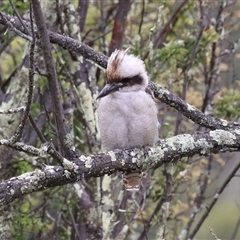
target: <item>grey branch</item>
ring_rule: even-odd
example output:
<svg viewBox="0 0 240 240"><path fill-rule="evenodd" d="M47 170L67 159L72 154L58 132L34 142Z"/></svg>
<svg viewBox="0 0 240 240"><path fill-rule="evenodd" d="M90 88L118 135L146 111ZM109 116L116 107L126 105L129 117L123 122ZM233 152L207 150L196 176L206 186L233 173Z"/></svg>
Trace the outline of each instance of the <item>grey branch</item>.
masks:
<svg viewBox="0 0 240 240"><path fill-rule="evenodd" d="M117 150L94 155L83 155L71 161L64 159L62 166L44 166L43 169L36 169L35 171L26 173L8 180L0 184L0 204L6 204L11 202L20 196L52 187L76 182L83 178L96 177L106 174L110 174L117 171L124 171L132 169L144 169L157 168L164 163L174 163L183 157L190 157L196 154L205 155L212 153L231 151L240 151L240 129L234 131L216 130L205 133L191 135L187 134L180 135L159 141L154 147L147 147L124 150ZM38 149L19 143L14 143L13 147L20 151L28 152L35 155L41 155L48 154L48 147L43 145L42 149ZM6 140L0 140L0 145L4 145L11 146L11 143Z"/></svg>
<svg viewBox="0 0 240 240"><path fill-rule="evenodd" d="M0 109L0 114L11 114L18 113L24 111L25 111L26 107L24 106L23 106L16 108L4 109Z"/></svg>

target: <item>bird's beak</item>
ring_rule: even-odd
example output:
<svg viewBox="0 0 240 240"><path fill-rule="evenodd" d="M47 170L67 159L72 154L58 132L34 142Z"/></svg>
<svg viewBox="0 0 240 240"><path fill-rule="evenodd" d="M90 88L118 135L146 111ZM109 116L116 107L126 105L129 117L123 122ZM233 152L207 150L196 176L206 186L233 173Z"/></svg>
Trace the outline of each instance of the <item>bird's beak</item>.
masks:
<svg viewBox="0 0 240 240"><path fill-rule="evenodd" d="M97 98L98 99L104 97L109 94L116 91L120 88L124 86L123 85L122 83L113 83L111 84L106 84L102 90L99 94Z"/></svg>

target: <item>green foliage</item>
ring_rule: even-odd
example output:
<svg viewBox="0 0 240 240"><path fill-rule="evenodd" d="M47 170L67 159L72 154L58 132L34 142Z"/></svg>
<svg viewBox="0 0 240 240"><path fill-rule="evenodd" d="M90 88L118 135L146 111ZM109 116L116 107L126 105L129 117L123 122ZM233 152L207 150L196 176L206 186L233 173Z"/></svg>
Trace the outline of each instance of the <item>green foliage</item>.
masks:
<svg viewBox="0 0 240 240"><path fill-rule="evenodd" d="M29 1L19 0L12 0L13 3L16 9L20 14L24 13L24 12L29 10ZM1 10L1 11L6 12L10 14L13 14L14 12L10 3L9 0L1 0L0 6Z"/></svg>
<svg viewBox="0 0 240 240"><path fill-rule="evenodd" d="M19 200L18 204L14 203L15 207L18 211L13 213L13 233L14 239L20 240L25 239L26 239L29 233L35 234L33 233L38 231L43 230L43 226L46 225L46 220L44 224L42 223L41 216L37 214L38 213L33 214L34 209L38 206L40 202L40 198L36 198L26 197L24 201ZM37 193L38 197L42 195L41 194Z"/></svg>
<svg viewBox="0 0 240 240"><path fill-rule="evenodd" d="M0 72L3 76L4 78L8 78L12 73L14 68L15 69L20 65L23 57L23 49L25 49L27 45L26 41L19 37L13 38L12 37L12 33L8 31L7 31L5 35L5 41L9 41L8 47L7 48L5 53L4 51L1 55L1 59Z"/></svg>
<svg viewBox="0 0 240 240"><path fill-rule="evenodd" d="M21 159L19 162L19 157L15 156L16 161L17 160L13 165L12 167L13 167L18 175L20 175L24 173L29 172L34 170L34 168L32 164L32 163L29 162L24 159Z"/></svg>
<svg viewBox="0 0 240 240"><path fill-rule="evenodd" d="M43 192L35 193L25 197L17 202L13 203L16 211L13 214L13 235L14 239L19 240L24 240L28 239L29 233L32 237L34 236L40 239L47 239L48 236L54 236L56 239L65 240L69 239L71 233L67 227L64 221L60 221L56 222L54 218L64 213L65 218L69 218L69 209L74 209L76 205L76 198L72 197L71 187L65 186L67 187L60 188L48 189Z"/></svg>
<svg viewBox="0 0 240 240"><path fill-rule="evenodd" d="M212 25L210 25L210 26L207 30L206 29L203 33L201 38L200 45L202 48L206 48L209 44L216 43L217 43L220 38L220 35Z"/></svg>
<svg viewBox="0 0 240 240"><path fill-rule="evenodd" d="M219 117L225 119L232 120L236 119L240 117L239 106L240 108L240 91L236 89L237 90L231 89L227 89L223 90L219 98L217 98L214 102L214 114L215 114Z"/></svg>
<svg viewBox="0 0 240 240"><path fill-rule="evenodd" d="M158 60L159 61L163 62L163 64L167 64L167 67L177 66L181 66L182 69L185 65L186 67L186 62L188 59L189 54L189 50L184 46L184 42L182 40L178 40L176 41L170 42L166 44L164 48L161 49L159 53Z"/></svg>
<svg viewBox="0 0 240 240"><path fill-rule="evenodd" d="M31 110L30 111L33 118L38 116L40 112L41 106L39 102L35 102L31 104Z"/></svg>

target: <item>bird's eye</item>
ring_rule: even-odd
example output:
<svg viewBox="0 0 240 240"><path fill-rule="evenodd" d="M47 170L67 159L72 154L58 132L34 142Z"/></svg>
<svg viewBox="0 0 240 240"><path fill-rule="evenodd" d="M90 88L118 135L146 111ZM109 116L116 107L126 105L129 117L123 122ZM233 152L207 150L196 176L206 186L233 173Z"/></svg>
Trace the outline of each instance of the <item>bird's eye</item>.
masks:
<svg viewBox="0 0 240 240"><path fill-rule="evenodd" d="M121 80L123 81L121 81L125 86L128 85L132 86L133 85L137 84L141 85L143 80L141 76L137 75L136 76L129 78L125 78Z"/></svg>
<svg viewBox="0 0 240 240"><path fill-rule="evenodd" d="M131 78L131 82L134 84L138 84L141 85L143 81L143 78L141 76L137 75Z"/></svg>
<svg viewBox="0 0 240 240"><path fill-rule="evenodd" d="M124 80L123 78L121 82L124 84L128 84L130 82L131 78L124 78Z"/></svg>

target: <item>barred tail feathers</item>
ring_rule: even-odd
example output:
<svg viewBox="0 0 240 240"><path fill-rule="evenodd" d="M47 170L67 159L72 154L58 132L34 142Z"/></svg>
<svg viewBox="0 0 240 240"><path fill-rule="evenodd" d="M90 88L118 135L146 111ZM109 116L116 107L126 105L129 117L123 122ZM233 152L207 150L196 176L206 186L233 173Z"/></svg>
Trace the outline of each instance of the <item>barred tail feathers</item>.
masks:
<svg viewBox="0 0 240 240"><path fill-rule="evenodd" d="M142 177L142 173L140 172L132 172L128 173L123 173L123 182L124 186L127 191L139 191L141 184Z"/></svg>

